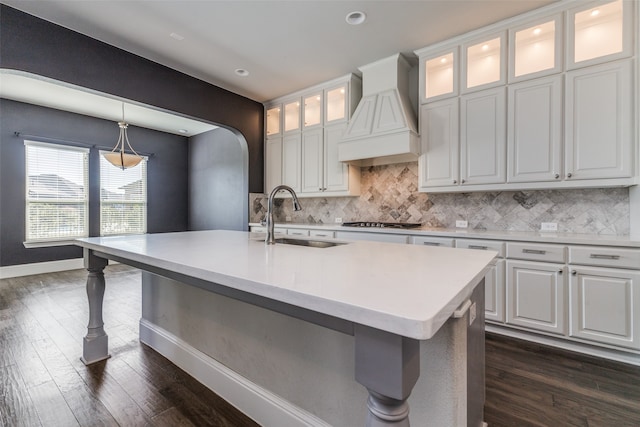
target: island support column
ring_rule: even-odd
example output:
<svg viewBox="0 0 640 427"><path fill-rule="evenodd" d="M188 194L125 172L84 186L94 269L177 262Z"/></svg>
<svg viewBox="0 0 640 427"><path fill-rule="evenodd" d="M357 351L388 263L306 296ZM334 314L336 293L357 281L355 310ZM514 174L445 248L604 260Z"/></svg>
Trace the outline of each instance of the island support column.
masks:
<svg viewBox="0 0 640 427"><path fill-rule="evenodd" d="M84 248L84 264L89 273L86 286L89 306L89 322L87 328L87 334L83 340L83 354L80 360L86 365L88 365L109 358L108 349L108 337L104 330L103 313L103 301L105 289L104 269L108 263L109 260L95 256L94 251Z"/></svg>
<svg viewBox="0 0 640 427"><path fill-rule="evenodd" d="M420 350L419 341L365 326L356 324L354 328L355 342L355 379L369 390L369 395L367 403L368 411L366 423L366 427L409 427L409 406L407 400L420 374Z"/></svg>

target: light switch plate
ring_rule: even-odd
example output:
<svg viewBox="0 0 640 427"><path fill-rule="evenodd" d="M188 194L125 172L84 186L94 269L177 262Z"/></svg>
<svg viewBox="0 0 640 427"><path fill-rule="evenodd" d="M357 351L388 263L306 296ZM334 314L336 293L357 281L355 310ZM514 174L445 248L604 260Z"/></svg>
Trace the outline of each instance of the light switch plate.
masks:
<svg viewBox="0 0 640 427"><path fill-rule="evenodd" d="M456 220L456 228L467 228L468 226L468 221L464 220Z"/></svg>
<svg viewBox="0 0 640 427"><path fill-rule="evenodd" d="M336 217L334 221L336 222L334 223L342 223L342 218L340 217Z"/></svg>
<svg viewBox="0 0 640 427"><path fill-rule="evenodd" d="M543 222L540 227L540 231L549 231L554 232L552 231L557 231L558 229L557 223L547 223Z"/></svg>

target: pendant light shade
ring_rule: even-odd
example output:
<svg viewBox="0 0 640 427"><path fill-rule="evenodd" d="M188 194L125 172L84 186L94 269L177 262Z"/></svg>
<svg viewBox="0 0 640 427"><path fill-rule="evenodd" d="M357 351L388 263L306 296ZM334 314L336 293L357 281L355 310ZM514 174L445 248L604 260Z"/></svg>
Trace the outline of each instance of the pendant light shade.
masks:
<svg viewBox="0 0 640 427"><path fill-rule="evenodd" d="M118 125L120 129L119 137L117 142L113 149L108 153L103 153L104 158L113 165L124 170L128 168L134 167L141 162L142 158L132 147L128 139L127 132L128 125L124 120L124 102L122 105L122 121L118 122ZM125 152L125 141L130 151L134 153L132 154Z"/></svg>

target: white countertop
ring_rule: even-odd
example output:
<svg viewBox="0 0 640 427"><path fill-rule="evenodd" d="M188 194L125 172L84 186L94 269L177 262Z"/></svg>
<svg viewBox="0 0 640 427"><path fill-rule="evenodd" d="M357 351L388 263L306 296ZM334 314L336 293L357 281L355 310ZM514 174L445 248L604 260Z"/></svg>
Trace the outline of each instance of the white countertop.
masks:
<svg viewBox="0 0 640 427"><path fill-rule="evenodd" d="M316 248L284 244L266 245L247 232L229 231L198 231L189 232L87 238L76 240L78 245L107 254L169 270L361 324L419 340L430 339L454 312L470 295L485 273L485 269L497 252L372 242L356 242L328 248Z"/></svg>
<svg viewBox="0 0 640 427"><path fill-rule="evenodd" d="M292 223L276 223L274 227L313 229L340 231L348 231L425 236L438 236L456 238L467 238L497 240L565 244L611 246L640 248L640 236L618 235L606 235L567 233L508 231L439 228L422 226L424 227L406 229L386 228L346 227L339 224L314 224ZM261 223L250 223L249 226L261 226Z"/></svg>

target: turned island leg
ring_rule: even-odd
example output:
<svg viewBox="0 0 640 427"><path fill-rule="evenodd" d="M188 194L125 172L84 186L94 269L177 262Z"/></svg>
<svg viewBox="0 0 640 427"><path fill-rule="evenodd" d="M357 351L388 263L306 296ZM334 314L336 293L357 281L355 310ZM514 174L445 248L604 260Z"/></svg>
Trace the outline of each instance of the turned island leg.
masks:
<svg viewBox="0 0 640 427"><path fill-rule="evenodd" d="M84 248L84 260L85 268L89 271L86 285L89 307L89 322L87 328L87 334L83 340L83 354L80 361L87 365L103 360L110 357L108 353L108 337L104 330L104 324L102 315L103 307L103 300L105 289L104 268L108 265L108 260L94 255L93 251Z"/></svg>
<svg viewBox="0 0 640 427"><path fill-rule="evenodd" d="M419 341L361 325L355 325L355 353L356 357L355 374L356 380L368 389L369 395L367 403L368 411L366 423L366 427L409 427L409 407L407 400L420 374L420 352Z"/></svg>

